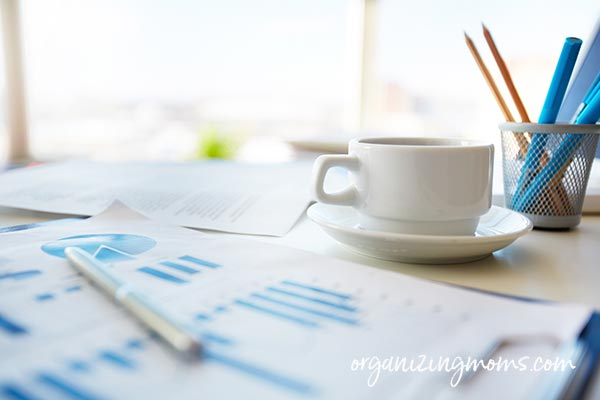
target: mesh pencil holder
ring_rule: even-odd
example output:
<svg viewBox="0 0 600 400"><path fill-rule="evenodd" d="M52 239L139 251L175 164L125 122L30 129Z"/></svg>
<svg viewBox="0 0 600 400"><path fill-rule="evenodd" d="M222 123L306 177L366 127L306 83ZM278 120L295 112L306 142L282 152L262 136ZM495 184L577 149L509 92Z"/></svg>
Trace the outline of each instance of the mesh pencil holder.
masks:
<svg viewBox="0 0 600 400"><path fill-rule="evenodd" d="M531 219L535 227L553 229L571 228L579 225L586 188L600 133L600 125L541 124L527 123L503 123L499 125L501 131L503 162L503 175L506 207L519 212Z"/></svg>

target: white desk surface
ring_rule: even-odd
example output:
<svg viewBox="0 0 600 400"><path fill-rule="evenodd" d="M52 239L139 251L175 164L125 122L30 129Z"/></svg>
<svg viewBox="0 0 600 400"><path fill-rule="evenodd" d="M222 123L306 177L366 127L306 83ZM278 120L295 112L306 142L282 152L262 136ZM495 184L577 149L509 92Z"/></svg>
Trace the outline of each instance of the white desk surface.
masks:
<svg viewBox="0 0 600 400"><path fill-rule="evenodd" d="M452 265L421 265L390 262L355 254L343 248L306 217L302 217L290 232L281 238L242 235L249 239L285 245L366 265L428 279L509 294L565 302L583 303L600 309L600 215L586 215L578 228L570 231L543 231L535 230L506 248L485 259L471 263ZM65 216L13 209L0 207L0 227L48 220Z"/></svg>

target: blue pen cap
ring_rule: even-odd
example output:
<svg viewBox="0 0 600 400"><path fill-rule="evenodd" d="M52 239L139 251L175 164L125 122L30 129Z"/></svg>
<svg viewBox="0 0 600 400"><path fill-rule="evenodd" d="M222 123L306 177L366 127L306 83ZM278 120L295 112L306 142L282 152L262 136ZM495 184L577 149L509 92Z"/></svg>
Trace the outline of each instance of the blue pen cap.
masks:
<svg viewBox="0 0 600 400"><path fill-rule="evenodd" d="M567 37L565 41L548 91L538 123L554 123L565 94L578 54L582 44L582 40L574 37Z"/></svg>

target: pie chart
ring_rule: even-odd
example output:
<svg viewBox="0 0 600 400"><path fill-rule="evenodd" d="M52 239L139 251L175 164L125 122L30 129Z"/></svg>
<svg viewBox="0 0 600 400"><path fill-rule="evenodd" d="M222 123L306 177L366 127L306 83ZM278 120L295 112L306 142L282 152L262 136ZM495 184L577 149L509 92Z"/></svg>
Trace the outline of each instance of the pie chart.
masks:
<svg viewBox="0 0 600 400"><path fill-rule="evenodd" d="M91 234L72 236L59 239L45 244L41 246L42 251L52 256L66 258L64 251L67 247L77 247L91 254L100 261L107 263L112 263L133 260L135 256L143 253L155 247L156 241L149 237L140 235L128 234L120 234L110 233L108 234Z"/></svg>

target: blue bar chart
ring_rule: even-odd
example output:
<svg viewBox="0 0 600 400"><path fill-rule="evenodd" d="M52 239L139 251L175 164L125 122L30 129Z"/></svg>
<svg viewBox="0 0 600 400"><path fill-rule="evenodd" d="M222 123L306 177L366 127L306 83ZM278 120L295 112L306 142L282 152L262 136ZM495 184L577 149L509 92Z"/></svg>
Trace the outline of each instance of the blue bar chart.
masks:
<svg viewBox="0 0 600 400"><path fill-rule="evenodd" d="M358 310L351 295L293 281L285 280L276 285L267 287L261 292L251 293L248 299L236 299L235 304L239 306L277 318L295 323L310 328L316 328L330 322L339 323L346 325L359 325Z"/></svg>
<svg viewBox="0 0 600 400"><path fill-rule="evenodd" d="M286 286L299 288L308 290L309 291L324 294L345 300L348 300L352 299L352 295L340 293L335 291L301 283L296 282L288 280L285 280L280 283Z"/></svg>
<svg viewBox="0 0 600 400"><path fill-rule="evenodd" d="M55 374L46 372L37 372L34 377L36 383L46 390L48 390L54 394L53 398L57 398L79 400L99 400L104 398L89 391L81 387L69 380L67 380ZM18 400L37 400L42 398L36 394L32 384L22 385L12 382L0 382L0 396L3 398Z"/></svg>
<svg viewBox="0 0 600 400"><path fill-rule="evenodd" d="M150 289L174 288L206 279L207 289L213 282L234 281L234 286L227 286L216 300L207 294L205 299L212 298L208 304L202 304L202 299L190 296L191 304L186 304L185 312L193 318L193 326L203 345L202 360L219 372L241 374L275 390L303 396L311 396L319 393L319 389L308 376L286 367L277 358L265 357L255 346L269 340L269 329L303 338L331 333L334 329L352 329L361 326L362 311L357 296L338 290L334 286L298 280L277 278L239 283L238 276L222 278L228 269L217 252L203 255L201 250L177 249L158 258L149 252L145 262L139 256L155 248L157 242L150 237L130 234L105 233L71 236L45 243L40 249L48 256L64 259L64 249L71 246L79 247L105 263L116 263L115 269L120 268L136 280L150 281ZM54 360L55 364L33 367L21 379L0 381L0 396L16 399L33 399L44 398L44 393L52 392L57 398L88 400L104 398L104 388L95 383L109 376L122 378L126 387L129 378L136 380L153 367L151 360L156 360L163 353L153 346L160 346L151 334L131 331L141 336L113 342L113 337L103 342L82 341L80 350L71 352L63 359ZM70 276L51 286L40 287L28 294L32 307L48 313L64 300L77 302L78 294L88 293L88 285ZM0 334L9 336L28 335L33 338L36 325L26 326L15 316L0 312ZM0 282L31 279L43 274L39 269L27 269L0 274ZM248 328L253 335L245 335L228 323L239 318L244 327L248 320L257 324ZM177 291L173 291L173 299L177 298Z"/></svg>
<svg viewBox="0 0 600 400"><path fill-rule="evenodd" d="M239 342L235 332L233 336L211 329L212 323L222 316L234 313L257 313L297 328L313 330L332 324L351 326L359 325L359 309L356 304L357 300L352 295L294 281L280 281L280 282L249 293L228 303L217 306L209 312L198 313L195 320L199 323L197 331L204 346L202 355L204 362L217 364L265 383L296 394L309 397L318 393L317 387L303 379L291 376L256 359L241 357L238 349L248 343ZM5 397L19 399L37 399L37 390L52 390L63 398L91 400L103 397L88 389L80 378L93 379L94 375L108 369L132 378L144 368L144 355L150 346L158 345L149 335L144 337L135 337L125 340L113 347L105 347L86 352L80 357L65 358L63 367L55 370L32 371L31 380L25 383L10 381L0 383L0 391ZM0 313L0 328L13 334L26 333L26 329ZM201 267L188 262L184 265L202 272ZM210 269L219 267L204 266Z"/></svg>
<svg viewBox="0 0 600 400"><path fill-rule="evenodd" d="M211 311L196 313L195 320L202 322L208 322L217 318L219 313L230 312L234 309L242 309L246 311L257 313L308 328L318 328L325 324L332 322L338 324L356 326L360 324L359 317L360 310L355 304L355 299L351 295L287 280L281 282L277 285L267 287L261 291L251 293L245 297L236 299L228 306L221 305Z"/></svg>
<svg viewBox="0 0 600 400"><path fill-rule="evenodd" d="M180 278L171 274L162 271L153 267L143 266L145 267L138 268L138 271L148 275L152 277L156 278L172 283L179 284L183 284L188 282L188 280Z"/></svg>
<svg viewBox="0 0 600 400"><path fill-rule="evenodd" d="M81 400L90 400L99 399L104 397L80 385L78 376L92 376L98 368L108 368L125 373L130 373L132 379L136 379L135 373L142 367L140 359L148 345L155 345L150 337L127 339L123 345L110 349L99 349L92 358L69 359L64 361L64 367L57 371L38 371L31 374L33 382L0 381L0 395L10 399L37 399L41 397L37 395L38 390L45 390L49 389L62 398ZM311 384L251 361L234 356L235 352L225 352L221 351L224 345L228 348L236 345L234 340L225 336L209 331L198 331L205 346L202 355L203 362L214 363L261 381L301 395L311 395L316 393L316 388Z"/></svg>
<svg viewBox="0 0 600 400"><path fill-rule="evenodd" d="M100 352L100 358L104 361L109 363L119 368L124 369L131 370L136 368L136 364L131 358L110 350L104 350Z"/></svg>
<svg viewBox="0 0 600 400"><path fill-rule="evenodd" d="M38 395L38 391L51 391L59 398L79 400L92 400L101 399L105 397L86 388L78 383L79 379L78 375L83 375L93 374L96 369L102 365L121 371L133 372L138 368L138 364L134 357L144 346L145 339L133 338L125 342L121 349L101 349L91 358L69 359L64 361L64 367L56 371L34 371L30 376L31 381L22 384L18 382L0 382L0 398L33 400L43 398L43 396Z"/></svg>
<svg viewBox="0 0 600 400"><path fill-rule="evenodd" d="M5 280L17 280L15 281L23 280L35 277L40 275L43 273L39 270L24 270L22 271L8 272L4 273L0 273L0 281Z"/></svg>
<svg viewBox="0 0 600 400"><path fill-rule="evenodd" d="M256 311L281 319L294 322L301 325L308 327L318 327L319 325L317 322L301 317L282 312L275 310L249 302L241 300L237 300L233 303L244 308Z"/></svg>
<svg viewBox="0 0 600 400"><path fill-rule="evenodd" d="M220 268L221 266L219 264L205 260L192 256L188 255L184 255L184 256L179 257L180 260L187 261L195 264L201 267L216 268Z"/></svg>
<svg viewBox="0 0 600 400"><path fill-rule="evenodd" d="M53 300L55 299L55 295L51 293L42 293L37 295L36 295L35 299L39 302L43 302Z"/></svg>
<svg viewBox="0 0 600 400"><path fill-rule="evenodd" d="M322 298L304 294L289 290L276 287L268 287L267 290L272 293L302 300L334 308L341 310L355 312L353 311L357 311L356 307L341 302L337 302Z"/></svg>
<svg viewBox="0 0 600 400"><path fill-rule="evenodd" d="M155 278L170 283L178 285L188 283L191 276L198 275L204 272L221 268L220 264L189 255L184 255L171 260L160 261L153 265L142 266L136 270L150 277Z"/></svg>
<svg viewBox="0 0 600 400"><path fill-rule="evenodd" d="M249 375L253 377L296 393L309 396L317 393L317 389L309 383L289 377L285 375L269 369L263 368L253 363L248 363L243 360L223 354L215 352L209 350L205 352L204 356L206 360L215 362Z"/></svg>
<svg viewBox="0 0 600 400"><path fill-rule="evenodd" d="M49 292L39 293L35 295L34 300L37 302L45 302L49 301L54 300L58 297L65 294L71 294L79 292L82 290L82 286L77 284L78 285L72 285L56 291L54 292Z"/></svg>
<svg viewBox="0 0 600 400"><path fill-rule="evenodd" d="M183 265L183 264L170 261L164 261L159 263L159 264L175 270L178 271L183 272L187 274L192 275L199 273L200 271L196 269Z"/></svg>
<svg viewBox="0 0 600 400"><path fill-rule="evenodd" d="M79 400L92 400L101 399L102 397L92 393L65 379L51 373L41 372L36 377L38 382L54 390L58 393L68 398Z"/></svg>
<svg viewBox="0 0 600 400"><path fill-rule="evenodd" d="M18 385L9 383L7 384L0 384L0 395L4 398L18 400L32 400L37 399L31 393L24 388Z"/></svg>
<svg viewBox="0 0 600 400"><path fill-rule="evenodd" d="M251 296L255 298L279 305L281 305L294 310L297 310L320 317L327 318L337 322L341 322L347 324L354 325L359 324L357 320L352 318L344 317L334 313L320 310L300 305L290 302L278 299L264 294L255 293Z"/></svg>
<svg viewBox="0 0 600 400"><path fill-rule="evenodd" d="M0 312L0 331L12 336L23 335L28 333L28 329L19 323L5 315Z"/></svg>

